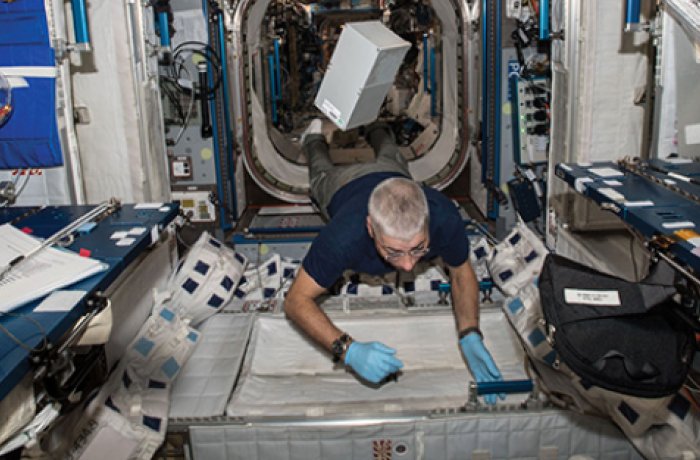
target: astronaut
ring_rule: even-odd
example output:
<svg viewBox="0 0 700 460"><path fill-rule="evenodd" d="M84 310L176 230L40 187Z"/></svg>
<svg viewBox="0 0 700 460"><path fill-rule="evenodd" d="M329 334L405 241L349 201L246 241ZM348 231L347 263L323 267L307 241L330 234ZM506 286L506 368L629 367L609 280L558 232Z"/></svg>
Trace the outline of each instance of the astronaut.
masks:
<svg viewBox="0 0 700 460"><path fill-rule="evenodd" d="M404 367L395 350L380 342L364 342L350 336L336 326L316 303L316 299L333 285L347 269L376 276L399 270L410 272L420 260L428 260L440 256L449 269L458 342L476 382L501 381L500 372L484 344L479 322L478 282L469 261L469 242L465 235L463 221L453 203L441 193L412 180L406 160L401 154L387 124L375 123L366 128L365 137L377 156L374 162L340 166L333 165L328 154L329 147L322 132L322 120L314 119L302 136L302 147L309 161L311 199L328 221L311 246L286 297L284 311L302 330L331 353L335 362L341 361L363 379L375 385ZM496 395L486 395L486 403L496 403Z"/></svg>

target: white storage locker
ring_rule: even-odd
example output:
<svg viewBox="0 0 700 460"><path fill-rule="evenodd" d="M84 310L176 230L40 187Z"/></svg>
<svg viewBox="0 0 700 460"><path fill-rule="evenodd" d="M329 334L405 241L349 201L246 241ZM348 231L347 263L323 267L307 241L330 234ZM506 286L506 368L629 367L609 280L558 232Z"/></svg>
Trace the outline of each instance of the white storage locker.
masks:
<svg viewBox="0 0 700 460"><path fill-rule="evenodd" d="M328 66L314 104L343 131L369 123L376 119L382 104L392 84L404 57L411 45L387 28L379 21L346 23L341 34Z"/></svg>

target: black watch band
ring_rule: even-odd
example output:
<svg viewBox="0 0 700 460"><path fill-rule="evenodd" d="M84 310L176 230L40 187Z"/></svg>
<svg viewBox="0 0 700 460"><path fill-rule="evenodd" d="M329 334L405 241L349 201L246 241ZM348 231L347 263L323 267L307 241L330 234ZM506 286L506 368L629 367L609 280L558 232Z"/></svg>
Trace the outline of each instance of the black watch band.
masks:
<svg viewBox="0 0 700 460"><path fill-rule="evenodd" d="M473 332L476 332L483 340L483 334L480 329L479 327L473 326L472 327L468 327L462 330L458 333L458 339L460 340L466 336Z"/></svg>
<svg viewBox="0 0 700 460"><path fill-rule="evenodd" d="M331 349L332 354L334 363L338 363L341 359L343 355L346 351L352 341L352 339L347 333L343 333L342 335L332 342Z"/></svg>

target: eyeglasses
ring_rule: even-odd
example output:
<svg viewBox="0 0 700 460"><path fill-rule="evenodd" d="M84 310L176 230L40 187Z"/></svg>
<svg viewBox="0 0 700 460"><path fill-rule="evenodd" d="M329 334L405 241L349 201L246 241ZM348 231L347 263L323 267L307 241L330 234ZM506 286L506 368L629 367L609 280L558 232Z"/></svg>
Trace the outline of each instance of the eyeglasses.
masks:
<svg viewBox="0 0 700 460"><path fill-rule="evenodd" d="M406 251L393 251L389 249L382 245L382 247L387 254L383 257L388 261L394 261L406 256L409 256L415 258L419 258L425 255L430 251L429 247L416 248Z"/></svg>

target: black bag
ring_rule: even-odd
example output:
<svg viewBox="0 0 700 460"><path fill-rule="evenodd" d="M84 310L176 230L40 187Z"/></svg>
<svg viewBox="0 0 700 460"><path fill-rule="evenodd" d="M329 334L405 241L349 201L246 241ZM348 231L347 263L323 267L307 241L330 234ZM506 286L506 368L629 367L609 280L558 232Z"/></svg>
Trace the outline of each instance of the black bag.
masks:
<svg viewBox="0 0 700 460"><path fill-rule="evenodd" d="M548 336L559 356L582 380L584 386L589 384L628 395L644 397L659 397L675 393L684 383L695 351L694 334L688 323L680 319L674 311L677 305L672 298L676 291L670 266L666 272L660 269L640 282L629 282L597 271L560 256L550 254L545 261L539 282L540 297Z"/></svg>

